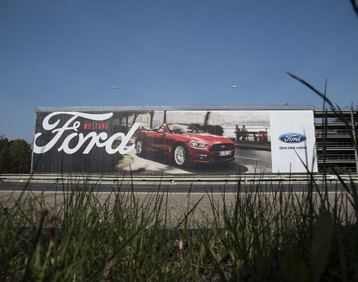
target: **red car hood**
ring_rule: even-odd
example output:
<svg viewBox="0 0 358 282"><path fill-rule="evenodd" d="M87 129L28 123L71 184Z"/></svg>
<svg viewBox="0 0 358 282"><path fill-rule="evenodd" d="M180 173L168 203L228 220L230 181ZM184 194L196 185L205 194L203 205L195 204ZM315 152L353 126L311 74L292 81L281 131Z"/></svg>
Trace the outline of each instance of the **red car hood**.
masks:
<svg viewBox="0 0 358 282"><path fill-rule="evenodd" d="M231 139L224 137L216 135L206 133L200 134L186 133L182 133L184 134L180 134L180 135L189 139L192 141L200 143L214 144L221 143L233 143Z"/></svg>

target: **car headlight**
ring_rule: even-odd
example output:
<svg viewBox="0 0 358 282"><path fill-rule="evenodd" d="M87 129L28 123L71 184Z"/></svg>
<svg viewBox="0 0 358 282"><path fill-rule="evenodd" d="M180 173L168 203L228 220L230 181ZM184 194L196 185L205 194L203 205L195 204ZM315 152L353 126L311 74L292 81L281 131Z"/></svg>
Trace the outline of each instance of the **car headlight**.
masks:
<svg viewBox="0 0 358 282"><path fill-rule="evenodd" d="M204 148L208 145L205 143L191 142L189 142L189 145L194 148Z"/></svg>

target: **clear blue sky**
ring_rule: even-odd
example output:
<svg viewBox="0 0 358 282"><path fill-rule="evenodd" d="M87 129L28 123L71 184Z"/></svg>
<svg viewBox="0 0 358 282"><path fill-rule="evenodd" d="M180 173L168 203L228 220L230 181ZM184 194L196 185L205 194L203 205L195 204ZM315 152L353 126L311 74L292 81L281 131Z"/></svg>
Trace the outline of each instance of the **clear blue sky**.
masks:
<svg viewBox="0 0 358 282"><path fill-rule="evenodd" d="M340 106L357 105L358 99L358 20L349 0L311 0L291 1L283 0L261 1L235 0L104 0L0 0L0 93L1 97L0 134L10 139L23 138L31 143L33 132L36 106L94 106L113 105L113 85L118 85L116 105L229 105L235 103L243 105L322 105L322 101L304 86L286 74L291 72L301 77L323 92L326 79L328 83L328 96ZM240 85L237 89L230 88L234 84Z"/></svg>

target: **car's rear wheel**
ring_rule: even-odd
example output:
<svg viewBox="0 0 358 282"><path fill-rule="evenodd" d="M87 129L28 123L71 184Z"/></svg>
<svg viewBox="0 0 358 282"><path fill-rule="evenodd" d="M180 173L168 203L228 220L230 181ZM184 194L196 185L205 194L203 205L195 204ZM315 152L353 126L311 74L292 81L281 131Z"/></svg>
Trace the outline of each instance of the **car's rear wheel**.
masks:
<svg viewBox="0 0 358 282"><path fill-rule="evenodd" d="M136 141L136 147L135 145L136 150L136 154L139 156L143 155L144 153L143 141L140 139Z"/></svg>
<svg viewBox="0 0 358 282"><path fill-rule="evenodd" d="M185 167L187 165L188 161L188 152L185 146L180 144L174 147L173 154L173 159L176 165L181 167Z"/></svg>

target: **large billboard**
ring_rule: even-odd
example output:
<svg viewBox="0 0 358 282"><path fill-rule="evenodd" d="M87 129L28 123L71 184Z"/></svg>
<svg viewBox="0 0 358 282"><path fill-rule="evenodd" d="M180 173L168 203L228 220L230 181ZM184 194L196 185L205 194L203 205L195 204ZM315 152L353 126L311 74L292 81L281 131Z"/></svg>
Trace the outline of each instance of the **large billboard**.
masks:
<svg viewBox="0 0 358 282"><path fill-rule="evenodd" d="M134 109L115 109L110 110L98 109L82 110L58 108L53 110L37 108L36 114L35 130L33 148L32 171L38 173L120 173L131 172L135 174L200 174L213 173L217 174L268 173L303 173L308 171L317 172L313 110L277 110L200 109L184 109L148 108L143 107Z"/></svg>

